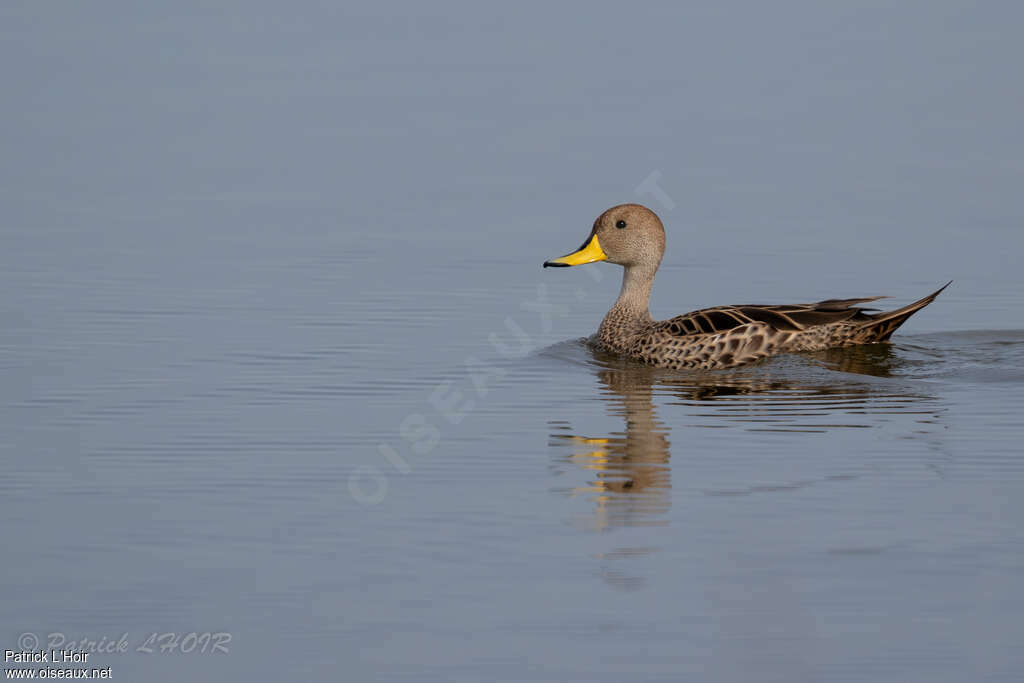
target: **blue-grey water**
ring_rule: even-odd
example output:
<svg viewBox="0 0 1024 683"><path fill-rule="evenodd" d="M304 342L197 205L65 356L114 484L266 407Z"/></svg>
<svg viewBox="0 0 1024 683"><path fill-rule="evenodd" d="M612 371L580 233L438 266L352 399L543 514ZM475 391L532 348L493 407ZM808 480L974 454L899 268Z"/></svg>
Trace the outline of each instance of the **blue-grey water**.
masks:
<svg viewBox="0 0 1024 683"><path fill-rule="evenodd" d="M0 138L0 509L4 546L0 583L0 650L74 641L116 680L575 681L1019 681L1024 673L1024 296L1024 148L1019 5L933 2L538 5L297 3L5 3L0 9L3 123ZM585 343L619 290L619 269L607 264L544 272L540 263L577 247L602 209L628 200L649 204L667 224L668 250L653 291L652 313L663 318L713 304L794 302L886 294L897 307L955 280L936 302L913 317L887 345L784 357L739 370L697 374L654 370L593 351ZM126 652L96 651L126 635Z"/></svg>

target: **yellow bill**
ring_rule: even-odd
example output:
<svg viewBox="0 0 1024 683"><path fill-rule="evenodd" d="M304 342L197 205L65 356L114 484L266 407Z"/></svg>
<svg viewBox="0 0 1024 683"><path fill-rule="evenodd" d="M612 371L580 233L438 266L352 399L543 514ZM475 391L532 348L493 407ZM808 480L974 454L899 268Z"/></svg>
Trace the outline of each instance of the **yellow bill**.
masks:
<svg viewBox="0 0 1024 683"><path fill-rule="evenodd" d="M594 262L607 260L607 257L600 245L596 233L579 249L575 252L559 258L547 261L542 265L545 267L565 267L586 264Z"/></svg>

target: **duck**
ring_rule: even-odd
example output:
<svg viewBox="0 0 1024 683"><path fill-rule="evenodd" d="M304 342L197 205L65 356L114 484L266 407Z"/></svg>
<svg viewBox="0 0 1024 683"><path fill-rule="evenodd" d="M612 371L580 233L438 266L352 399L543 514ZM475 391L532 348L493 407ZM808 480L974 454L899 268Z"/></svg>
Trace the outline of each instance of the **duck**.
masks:
<svg viewBox="0 0 1024 683"><path fill-rule="evenodd" d="M653 282L665 251L666 240L664 226L655 212L640 204L626 203L607 209L595 220L591 232L579 249L562 257L543 262L543 267L569 267L605 261L624 267L620 294L590 341L600 349L662 368L716 370L749 364L777 354L816 351L840 347L887 342L895 330L912 315L932 302L952 281L931 294L902 308L886 311L861 306L886 296L823 300L815 303L778 305L734 305L705 308L664 320L653 320L648 307Z"/></svg>

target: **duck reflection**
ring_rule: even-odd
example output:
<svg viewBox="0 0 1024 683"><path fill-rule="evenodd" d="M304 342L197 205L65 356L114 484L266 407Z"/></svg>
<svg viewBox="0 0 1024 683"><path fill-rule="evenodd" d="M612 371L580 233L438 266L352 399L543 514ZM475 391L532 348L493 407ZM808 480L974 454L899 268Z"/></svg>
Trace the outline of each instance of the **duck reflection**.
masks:
<svg viewBox="0 0 1024 683"><path fill-rule="evenodd" d="M806 354L807 358L816 360L829 369L847 373L878 377L892 377L894 372L908 368L913 363L896 353L892 344L882 343L832 349Z"/></svg>
<svg viewBox="0 0 1024 683"><path fill-rule="evenodd" d="M594 525L599 530L610 526L658 524L669 506L668 492L671 484L669 467L670 445L667 428L658 418L653 400L654 370L645 365L627 370L600 369L597 376L609 401L609 413L625 420L625 431L594 438L567 433L570 429L569 424L553 422L552 445L566 445L571 452L563 458L591 473L592 479L584 486L573 488L572 494L594 494L597 506Z"/></svg>
<svg viewBox="0 0 1024 683"><path fill-rule="evenodd" d="M557 462L583 469L588 475L586 483L568 490L571 495L591 496L596 506L584 525L597 531L616 527L666 524L671 501L670 430L660 417L654 396L666 397L665 406L689 405L688 421L692 427L740 427L752 431L797 431L820 432L843 427L869 427L876 419L870 415L880 412L933 413L920 403L931 398L914 392L900 381L880 381L874 378L892 378L895 371L913 363L886 344L830 350L729 371L699 372L671 371L642 365L587 347L609 414L623 420L625 430L603 435L583 435L575 433L570 422L552 420L549 445L560 450Z"/></svg>

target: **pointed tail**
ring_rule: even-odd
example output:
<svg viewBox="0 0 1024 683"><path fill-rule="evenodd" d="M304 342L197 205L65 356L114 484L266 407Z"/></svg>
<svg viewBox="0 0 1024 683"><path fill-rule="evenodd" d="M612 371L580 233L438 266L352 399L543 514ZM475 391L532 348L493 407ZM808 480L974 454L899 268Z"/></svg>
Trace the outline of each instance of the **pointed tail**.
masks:
<svg viewBox="0 0 1024 683"><path fill-rule="evenodd" d="M887 341L896 329L902 325L912 314L931 303L939 294L951 284L952 280L938 290L919 300L904 307L895 310L870 315L871 320L861 325L856 335L858 343L867 343Z"/></svg>

